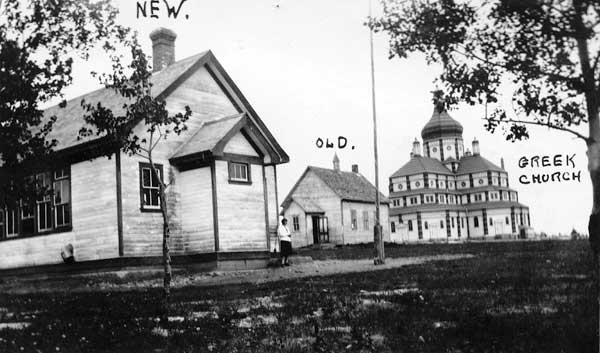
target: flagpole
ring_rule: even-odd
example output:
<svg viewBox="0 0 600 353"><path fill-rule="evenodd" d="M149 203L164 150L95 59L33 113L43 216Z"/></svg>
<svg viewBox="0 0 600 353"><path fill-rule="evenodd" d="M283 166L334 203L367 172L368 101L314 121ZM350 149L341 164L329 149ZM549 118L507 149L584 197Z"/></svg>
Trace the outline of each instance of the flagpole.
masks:
<svg viewBox="0 0 600 353"><path fill-rule="evenodd" d="M376 255L374 261L375 265L381 264L385 263L385 259L383 241L382 227L380 223L380 203L379 182L378 159L377 132L376 106L374 61L373 38L373 30L369 26L370 44L371 78L372 94L372 109L373 125L374 147L375 184L376 193L375 197L376 201L376 215L374 231L374 241L375 253ZM369 18L372 18L371 0L369 0Z"/></svg>

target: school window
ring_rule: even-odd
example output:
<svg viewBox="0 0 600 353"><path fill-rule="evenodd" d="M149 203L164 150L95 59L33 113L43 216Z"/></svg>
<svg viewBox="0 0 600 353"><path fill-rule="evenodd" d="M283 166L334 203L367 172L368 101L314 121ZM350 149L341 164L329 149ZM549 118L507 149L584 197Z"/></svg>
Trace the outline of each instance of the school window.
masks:
<svg viewBox="0 0 600 353"><path fill-rule="evenodd" d="M391 233L395 233L396 231L395 226L395 222L391 222L390 227L391 225Z"/></svg>
<svg viewBox="0 0 600 353"><path fill-rule="evenodd" d="M356 210L351 210L351 228L352 230L356 230L357 228L357 215Z"/></svg>
<svg viewBox="0 0 600 353"><path fill-rule="evenodd" d="M251 183L249 164L245 163L235 162L229 162L228 167L229 165L229 181L236 183Z"/></svg>
<svg viewBox="0 0 600 353"><path fill-rule="evenodd" d="M14 237L18 235L18 213L16 209L10 209L6 211L6 221L5 219L6 227L6 236L7 238Z"/></svg>
<svg viewBox="0 0 600 353"><path fill-rule="evenodd" d="M369 215L368 211L363 211L363 230L369 230Z"/></svg>
<svg viewBox="0 0 600 353"><path fill-rule="evenodd" d="M6 238L5 237L5 223L4 219L5 217L4 210L0 209L0 239Z"/></svg>
<svg viewBox="0 0 600 353"><path fill-rule="evenodd" d="M299 220L299 216L293 216L292 219L293 231L299 231L300 229Z"/></svg>
<svg viewBox="0 0 600 353"><path fill-rule="evenodd" d="M55 171L37 174L27 178L25 182L35 187L35 194L28 198L20 200L13 205L0 209L0 239L49 233L71 224L70 205L70 184L69 167ZM57 198L57 194L64 196Z"/></svg>
<svg viewBox="0 0 600 353"><path fill-rule="evenodd" d="M444 228L444 221L442 220L440 220L440 228Z"/></svg>
<svg viewBox="0 0 600 353"><path fill-rule="evenodd" d="M412 220L408 220L408 229L409 231L413 231L413 225Z"/></svg>
<svg viewBox="0 0 600 353"><path fill-rule="evenodd" d="M71 197L69 168L63 168L54 172L54 180L53 184L54 198L54 217L55 227L64 227L71 224Z"/></svg>
<svg viewBox="0 0 600 353"><path fill-rule="evenodd" d="M141 210L160 210L160 184L158 178L163 179L163 169L162 165L154 164L155 166L156 175L152 172L150 164L144 163L140 163L140 184Z"/></svg>
<svg viewBox="0 0 600 353"><path fill-rule="evenodd" d="M37 229L39 232L46 231L52 229L52 200L50 192L51 188L51 177L50 173L44 173L36 175L36 180L38 188L40 193L36 202L36 215L38 220L38 224Z"/></svg>
<svg viewBox="0 0 600 353"><path fill-rule="evenodd" d="M477 228L479 227L479 222L478 217L475 216L473 220L474 222L474 227Z"/></svg>

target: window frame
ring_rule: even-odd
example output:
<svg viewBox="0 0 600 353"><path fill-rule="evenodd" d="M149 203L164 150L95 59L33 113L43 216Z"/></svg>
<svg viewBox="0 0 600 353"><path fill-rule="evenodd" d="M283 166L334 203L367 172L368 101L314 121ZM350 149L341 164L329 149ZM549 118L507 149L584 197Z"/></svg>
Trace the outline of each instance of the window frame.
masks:
<svg viewBox="0 0 600 353"><path fill-rule="evenodd" d="M363 230L366 231L370 230L369 223L369 212L367 211L363 211Z"/></svg>
<svg viewBox="0 0 600 353"><path fill-rule="evenodd" d="M232 161L228 161L228 182L231 184L243 184L248 185L252 184L251 171L251 164L243 161L234 160ZM234 169L236 165L243 166L246 168L246 179L231 177L234 173Z"/></svg>
<svg viewBox="0 0 600 353"><path fill-rule="evenodd" d="M159 206L145 205L144 198L144 193L145 189L149 189L153 190L157 188L152 185L152 179L151 167L150 163L139 162L139 181L140 203L140 212L161 212L161 203L162 201L160 195L160 185L157 187L158 195ZM150 172L150 186L145 187L143 183L144 182L143 177L144 169L148 169ZM159 171L159 175L160 179L164 181L164 172L162 164L154 163L155 168Z"/></svg>
<svg viewBox="0 0 600 353"><path fill-rule="evenodd" d="M50 193L42 197L32 201L31 210L31 215L25 216L26 209L23 205L23 201L19 201L12 208L5 205L0 207L0 213L2 213L3 220L0 224L2 229L0 232L0 241L6 241L18 239L27 238L72 231L72 186L71 165L59 165L46 172L38 172L31 176L35 184L39 181L38 177L45 174L48 175L47 181L49 185L42 185L49 187ZM69 189L68 199L60 204L65 206L68 222L63 225L57 225L56 220L57 214L55 200L56 196L55 181L65 181ZM40 230L40 205L44 205L50 214L45 215L50 218L50 226ZM33 220L33 227L31 232L24 233L23 228L24 221L30 221ZM56 171L63 171L60 177L56 179Z"/></svg>
<svg viewBox="0 0 600 353"><path fill-rule="evenodd" d="M351 230L356 231L358 227L357 212L355 209L351 209L350 212L351 226Z"/></svg>
<svg viewBox="0 0 600 353"><path fill-rule="evenodd" d="M294 232L296 232L300 231L299 216L300 215L293 215L292 218L292 228Z"/></svg>

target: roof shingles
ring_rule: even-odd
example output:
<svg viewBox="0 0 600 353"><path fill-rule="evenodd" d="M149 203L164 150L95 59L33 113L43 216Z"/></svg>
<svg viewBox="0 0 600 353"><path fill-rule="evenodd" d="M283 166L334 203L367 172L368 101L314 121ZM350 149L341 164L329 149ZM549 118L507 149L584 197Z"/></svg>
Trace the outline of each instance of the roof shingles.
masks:
<svg viewBox="0 0 600 353"><path fill-rule="evenodd" d="M358 173L339 171L324 168L309 166L308 169L312 171L343 200L363 202L375 202L376 189L365 177ZM380 201L383 203L389 203L389 201L380 191Z"/></svg>

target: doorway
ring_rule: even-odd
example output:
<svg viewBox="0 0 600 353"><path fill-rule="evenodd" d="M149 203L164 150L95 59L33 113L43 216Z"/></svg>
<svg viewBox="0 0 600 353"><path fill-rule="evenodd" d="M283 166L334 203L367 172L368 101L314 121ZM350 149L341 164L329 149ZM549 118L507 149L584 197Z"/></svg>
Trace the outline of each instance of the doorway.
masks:
<svg viewBox="0 0 600 353"><path fill-rule="evenodd" d="M313 242L314 244L329 243L328 221L327 217L321 216L317 216L313 215L312 218Z"/></svg>

